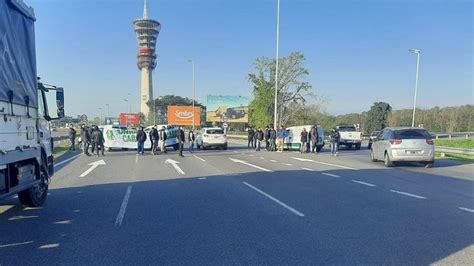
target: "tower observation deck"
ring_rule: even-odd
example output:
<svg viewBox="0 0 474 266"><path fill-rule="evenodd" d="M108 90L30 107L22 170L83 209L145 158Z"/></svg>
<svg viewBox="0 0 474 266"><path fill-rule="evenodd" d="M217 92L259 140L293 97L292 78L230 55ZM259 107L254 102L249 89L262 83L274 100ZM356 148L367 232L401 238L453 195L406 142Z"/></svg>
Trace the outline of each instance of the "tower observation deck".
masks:
<svg viewBox="0 0 474 266"><path fill-rule="evenodd" d="M147 104L149 101L153 99L153 93L152 72L156 66L156 41L162 25L157 21L148 18L148 9L147 0L144 0L144 7L143 18L135 20L133 23L138 43L137 64L138 68L141 72L141 89L140 110L145 116L149 115L151 110Z"/></svg>

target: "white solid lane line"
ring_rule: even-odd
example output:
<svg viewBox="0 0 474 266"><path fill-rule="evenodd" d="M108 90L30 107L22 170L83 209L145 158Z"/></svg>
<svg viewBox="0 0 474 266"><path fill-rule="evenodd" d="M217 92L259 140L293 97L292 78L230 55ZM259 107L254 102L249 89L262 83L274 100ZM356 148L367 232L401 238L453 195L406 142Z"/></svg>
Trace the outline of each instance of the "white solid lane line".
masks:
<svg viewBox="0 0 474 266"><path fill-rule="evenodd" d="M474 209L471 209L463 207L458 207L459 209L465 211L469 212L474 213Z"/></svg>
<svg viewBox="0 0 474 266"><path fill-rule="evenodd" d="M373 187L377 186L376 185L369 183L368 183L361 181L355 180L353 180L351 181L362 185Z"/></svg>
<svg viewBox="0 0 474 266"><path fill-rule="evenodd" d="M289 210L295 214L301 217L304 217L304 214L289 206L282 202L270 195L252 185L246 182L243 182L243 185L244 184L256 191L263 195L272 200L281 206Z"/></svg>
<svg viewBox="0 0 474 266"><path fill-rule="evenodd" d="M323 173L321 174L333 177L340 177L340 176L333 174L327 173Z"/></svg>
<svg viewBox="0 0 474 266"><path fill-rule="evenodd" d="M83 154L79 154L77 155L76 155L70 158L66 159L65 160L58 163L54 164L54 167L57 167L72 160L73 160L82 155Z"/></svg>
<svg viewBox="0 0 474 266"><path fill-rule="evenodd" d="M302 167L301 169L303 170L310 171L315 171L313 169Z"/></svg>
<svg viewBox="0 0 474 266"><path fill-rule="evenodd" d="M202 158L198 156L194 155L192 156L194 157L202 161L202 162L206 162L207 161Z"/></svg>
<svg viewBox="0 0 474 266"><path fill-rule="evenodd" d="M294 166L291 164L287 163L283 163L284 165L289 166Z"/></svg>
<svg viewBox="0 0 474 266"><path fill-rule="evenodd" d="M121 226L126 210L130 196L132 188L132 186L128 186L124 197L118 214L116 220L115 225L116 227Z"/></svg>
<svg viewBox="0 0 474 266"><path fill-rule="evenodd" d="M318 161L313 160L309 159L294 157L290 157L296 160L307 162L311 162L320 164L325 165L331 166L344 169L354 170L358 170L358 169L350 167L329 163Z"/></svg>
<svg viewBox="0 0 474 266"><path fill-rule="evenodd" d="M200 177L197 179L202 180L206 180L208 178L204 177Z"/></svg>
<svg viewBox="0 0 474 266"><path fill-rule="evenodd" d="M249 166L250 166L257 169L268 172L273 172L273 171L256 165L251 164L242 160L235 159L233 158L229 158L230 160L234 162L243 164Z"/></svg>
<svg viewBox="0 0 474 266"><path fill-rule="evenodd" d="M421 196L405 192L393 190L390 190L391 192L403 195L412 197L420 199L428 199L425 197Z"/></svg>

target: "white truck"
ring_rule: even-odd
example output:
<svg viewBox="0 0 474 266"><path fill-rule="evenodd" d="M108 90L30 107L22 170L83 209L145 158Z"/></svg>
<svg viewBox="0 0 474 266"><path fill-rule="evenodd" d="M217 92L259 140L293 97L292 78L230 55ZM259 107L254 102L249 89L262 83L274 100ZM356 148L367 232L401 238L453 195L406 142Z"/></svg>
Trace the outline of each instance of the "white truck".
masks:
<svg viewBox="0 0 474 266"><path fill-rule="evenodd" d="M28 7L21 0L1 0L0 5L0 201L17 193L22 205L36 207L40 206L46 201L49 181L54 172L53 152L53 142L49 125L51 120L64 117L64 96L63 89L41 83L37 77L36 64L34 26L35 16L32 8ZM58 114L53 117L49 112L48 99L55 94L55 108Z"/></svg>
<svg viewBox="0 0 474 266"><path fill-rule="evenodd" d="M362 140L362 132L358 131L356 127L353 125L341 125L336 127L340 135L339 145L343 145L347 148L350 149L354 146L356 150L359 150L361 146Z"/></svg>

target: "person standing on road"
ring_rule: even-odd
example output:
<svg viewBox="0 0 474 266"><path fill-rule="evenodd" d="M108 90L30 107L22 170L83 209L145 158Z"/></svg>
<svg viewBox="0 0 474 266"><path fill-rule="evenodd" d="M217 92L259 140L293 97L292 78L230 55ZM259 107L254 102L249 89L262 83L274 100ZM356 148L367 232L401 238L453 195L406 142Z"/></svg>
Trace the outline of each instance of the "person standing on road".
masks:
<svg viewBox="0 0 474 266"><path fill-rule="evenodd" d="M95 126L93 133L92 138L93 143L95 143L96 153L97 157L99 157L99 152L101 151L102 156L105 156L104 151L104 138L102 132L98 127L99 126Z"/></svg>
<svg viewBox="0 0 474 266"><path fill-rule="evenodd" d="M137 147L137 155L143 155L144 153L144 144L147 138L146 134L144 131L144 130L143 126L140 126L138 130L136 135Z"/></svg>
<svg viewBox="0 0 474 266"><path fill-rule="evenodd" d="M261 142L263 141L264 137L264 133L261 128L259 128L256 133L255 135L256 143L256 151L260 151L261 147Z"/></svg>
<svg viewBox="0 0 474 266"><path fill-rule="evenodd" d="M306 150L306 146L308 145L306 145L308 137L308 134L305 128L303 128L302 132L300 134L300 143L301 141L300 149L300 153L304 153Z"/></svg>
<svg viewBox="0 0 474 266"><path fill-rule="evenodd" d="M311 129L310 135L311 143L311 152L314 153L316 152L317 154L316 148L318 140L318 135L317 126L313 126Z"/></svg>
<svg viewBox="0 0 474 266"><path fill-rule="evenodd" d="M183 149L185 144L185 133L182 127L179 127L176 137L178 141L179 145L179 156L184 157L183 153Z"/></svg>
<svg viewBox="0 0 474 266"><path fill-rule="evenodd" d="M89 151L89 144L91 140L91 135L90 137L89 131L86 125L82 123L81 128L81 132L80 130L82 144L83 150L83 154L90 156Z"/></svg>
<svg viewBox="0 0 474 266"><path fill-rule="evenodd" d="M251 128L249 128L248 131L248 149L254 148L253 141L255 133L255 131Z"/></svg>
<svg viewBox="0 0 474 266"><path fill-rule="evenodd" d="M331 141L331 155L336 156L337 156L338 146L338 144L340 139L340 135L336 128L333 128L331 134L330 133Z"/></svg>
<svg viewBox="0 0 474 266"><path fill-rule="evenodd" d="M69 127L69 134L68 132L69 139L71 143L71 145L69 149L71 151L75 151L75 146L76 130L75 131L74 126L71 124Z"/></svg>
<svg viewBox="0 0 474 266"><path fill-rule="evenodd" d="M191 132L190 130L188 135L189 147L189 152L192 153L194 149L195 137L195 135L192 129Z"/></svg>
<svg viewBox="0 0 474 266"><path fill-rule="evenodd" d="M269 126L266 126L264 133L265 145L266 150L269 151L270 151L270 131Z"/></svg>
<svg viewBox="0 0 474 266"><path fill-rule="evenodd" d="M161 128L159 136L160 142L160 149L162 153L166 153L166 145L167 135L165 126L162 126L162 130Z"/></svg>
<svg viewBox="0 0 474 266"><path fill-rule="evenodd" d="M94 153L96 144L95 143L93 138L92 137L95 130L95 125L92 125L92 126L88 128L89 132L90 140L91 152L92 156Z"/></svg>
<svg viewBox="0 0 474 266"><path fill-rule="evenodd" d="M271 128L270 129L270 151L276 151L276 145L277 133L275 129Z"/></svg>
<svg viewBox="0 0 474 266"><path fill-rule="evenodd" d="M282 125L280 128L280 131L278 133L278 152L283 152L284 148L284 146L285 140L287 136L287 132Z"/></svg>
<svg viewBox="0 0 474 266"><path fill-rule="evenodd" d="M151 129L150 134L150 139L152 144L151 149L152 154L155 155L157 154L159 139L159 133L157 129L157 127L156 125Z"/></svg>

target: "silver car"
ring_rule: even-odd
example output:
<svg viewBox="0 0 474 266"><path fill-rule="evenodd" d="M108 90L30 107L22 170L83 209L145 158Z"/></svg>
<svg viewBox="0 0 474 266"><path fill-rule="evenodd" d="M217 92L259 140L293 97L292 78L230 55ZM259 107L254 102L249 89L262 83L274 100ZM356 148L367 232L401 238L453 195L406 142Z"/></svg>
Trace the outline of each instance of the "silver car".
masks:
<svg viewBox="0 0 474 266"><path fill-rule="evenodd" d="M394 165L394 162L421 162L425 164L425 167L429 168L433 166L435 153L434 143L430 134L425 129L417 128L386 128L382 131L381 131L375 139L372 145L370 155L373 162L384 160L385 166L390 167Z"/></svg>

